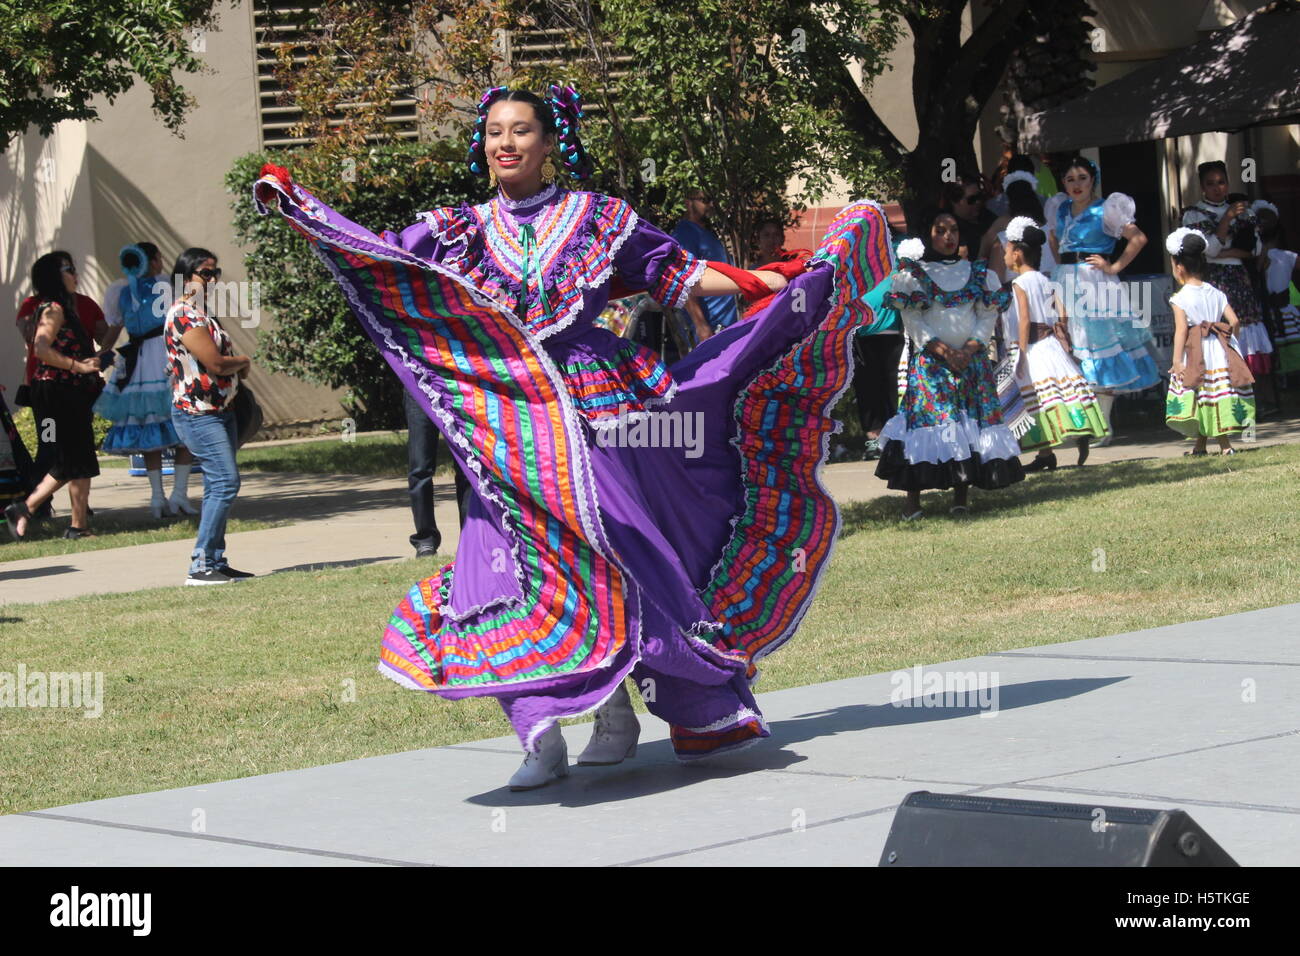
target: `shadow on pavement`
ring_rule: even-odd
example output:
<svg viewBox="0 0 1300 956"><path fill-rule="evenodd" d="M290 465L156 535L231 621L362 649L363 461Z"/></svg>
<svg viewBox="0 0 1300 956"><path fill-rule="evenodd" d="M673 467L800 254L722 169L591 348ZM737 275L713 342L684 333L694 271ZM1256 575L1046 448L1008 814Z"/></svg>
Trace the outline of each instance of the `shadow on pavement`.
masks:
<svg viewBox="0 0 1300 956"><path fill-rule="evenodd" d="M68 565L50 565L52 566L11 571L0 570L0 580L11 580L26 579L73 572L78 569Z"/></svg>
<svg viewBox="0 0 1300 956"><path fill-rule="evenodd" d="M657 795L713 779L723 779L759 771L785 770L810 758L785 750L788 745L877 728L963 718L981 719L979 706L926 707L921 696L904 703L858 704L808 714L770 723L771 737L743 751L685 764L676 759L670 741L662 740L640 745L635 758L615 767L578 767L575 762L588 734L587 724L566 728L566 736L575 736L569 743L571 765L568 777L534 791L512 792L503 784L519 765L520 753L501 753L501 787L465 798L467 803L488 807L550 805L581 807ZM1117 683L1127 677L1104 677L1030 681L998 687L997 710L1003 711L1071 698ZM864 747L870 746L870 739L863 738Z"/></svg>
<svg viewBox="0 0 1300 956"><path fill-rule="evenodd" d="M259 576L264 577L270 574L277 574L286 572L323 570L330 568L340 568L361 566L379 562L401 560L401 556L382 556L326 562L318 562L278 568Z"/></svg>

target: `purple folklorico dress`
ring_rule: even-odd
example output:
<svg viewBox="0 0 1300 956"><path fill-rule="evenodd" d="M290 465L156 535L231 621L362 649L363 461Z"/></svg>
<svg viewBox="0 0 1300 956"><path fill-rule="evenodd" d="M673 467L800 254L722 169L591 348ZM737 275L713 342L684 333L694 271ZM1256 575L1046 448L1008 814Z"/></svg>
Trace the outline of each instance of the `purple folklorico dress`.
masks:
<svg viewBox="0 0 1300 956"><path fill-rule="evenodd" d="M707 267L618 199L550 186L529 199L433 210L399 234L376 235L337 214L276 170L254 187L259 209L277 211L308 240L342 287L362 327L442 432L475 491L453 563L411 587L384 630L379 669L402 685L450 697L497 696L527 751L559 719L594 711L631 675L650 711L670 723L673 746L683 760L734 749L770 735L750 689L758 673L755 662L793 636L828 562L839 513L818 478L835 424L829 413L851 377L850 337L875 317L861 297L894 267L885 216L873 202L846 206L802 273L759 314L711 338L670 369L652 352L593 324L611 295L645 291L665 305L681 307Z"/></svg>

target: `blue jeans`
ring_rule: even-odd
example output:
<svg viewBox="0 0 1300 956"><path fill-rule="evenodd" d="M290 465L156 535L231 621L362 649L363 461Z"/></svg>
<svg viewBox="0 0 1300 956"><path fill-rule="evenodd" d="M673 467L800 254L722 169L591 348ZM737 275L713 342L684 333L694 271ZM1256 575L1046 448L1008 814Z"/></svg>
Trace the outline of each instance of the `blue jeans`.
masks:
<svg viewBox="0 0 1300 956"><path fill-rule="evenodd" d="M204 482L204 495L197 537L191 558L190 573L225 567L225 531L230 508L240 488L241 481L236 461L237 435L235 413L231 410L207 414L190 414L174 407L170 415L177 434L202 467Z"/></svg>

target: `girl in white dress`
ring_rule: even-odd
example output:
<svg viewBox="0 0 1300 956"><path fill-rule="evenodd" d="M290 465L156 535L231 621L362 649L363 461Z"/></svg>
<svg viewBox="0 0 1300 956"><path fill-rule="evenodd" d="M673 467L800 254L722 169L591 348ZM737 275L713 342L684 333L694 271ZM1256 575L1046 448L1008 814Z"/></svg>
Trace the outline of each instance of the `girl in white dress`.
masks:
<svg viewBox="0 0 1300 956"><path fill-rule="evenodd" d="M1008 345L1017 349L1016 380L1026 407L1035 409L1033 426L1019 436L1022 450L1038 449L1038 454L1025 470L1056 469L1056 456L1050 449L1070 438L1099 438L1106 434L1106 425L1094 393L1068 351L1070 343L1065 310L1051 282L1038 270L1047 238L1046 232L1027 216L1009 222L1002 255L1011 275L1014 307L1003 314L1003 336Z"/></svg>
<svg viewBox="0 0 1300 956"><path fill-rule="evenodd" d="M1196 443L1190 455L1205 455L1209 436L1215 437L1223 454L1233 454L1229 436L1254 425L1253 375L1242 357L1236 335L1240 323L1224 292L1201 280L1206 270L1206 240L1196 229L1180 228L1169 236L1165 245L1174 262L1174 275L1183 287L1170 299L1174 315L1173 362L1167 400L1167 424Z"/></svg>

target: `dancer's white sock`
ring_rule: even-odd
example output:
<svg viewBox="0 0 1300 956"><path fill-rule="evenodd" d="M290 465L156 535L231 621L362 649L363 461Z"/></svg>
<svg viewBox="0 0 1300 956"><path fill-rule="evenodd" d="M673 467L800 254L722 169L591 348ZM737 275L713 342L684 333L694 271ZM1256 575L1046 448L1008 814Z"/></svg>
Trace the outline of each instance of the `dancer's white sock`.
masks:
<svg viewBox="0 0 1300 956"><path fill-rule="evenodd" d="M1113 429L1111 423L1111 417L1115 398L1114 394L1102 393L1097 395L1098 404L1106 425L1108 435L1113 433Z"/></svg>
<svg viewBox="0 0 1300 956"><path fill-rule="evenodd" d="M191 463L176 463L174 466L174 478L172 494L172 498L188 498L188 486L191 468Z"/></svg>

